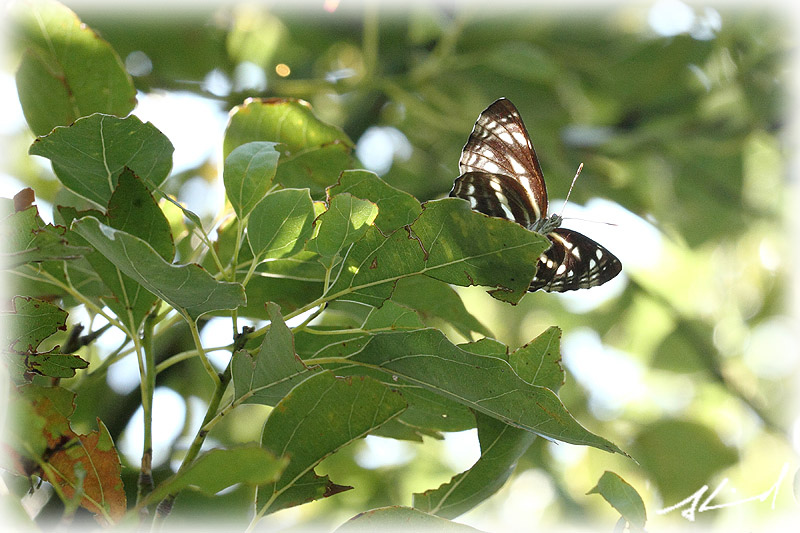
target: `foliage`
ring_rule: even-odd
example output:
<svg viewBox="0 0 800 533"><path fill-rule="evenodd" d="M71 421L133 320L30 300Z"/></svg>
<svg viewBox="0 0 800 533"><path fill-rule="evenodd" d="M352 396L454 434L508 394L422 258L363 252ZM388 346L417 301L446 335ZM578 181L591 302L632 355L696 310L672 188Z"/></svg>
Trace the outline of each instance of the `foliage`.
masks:
<svg viewBox="0 0 800 533"><path fill-rule="evenodd" d="M782 160L775 135L781 121L779 72L782 31L768 16L730 14L710 38L682 35L665 38L619 30L612 20L565 20L553 13L514 17L428 7L390 17L365 6L362 26L340 11L319 17L288 10L241 6L124 21L101 11L76 14L56 2L21 2L12 8L17 87L25 119L35 136L27 153L49 160L57 188L20 162L17 175L35 186L3 201L3 267L14 284L4 316L4 355L13 384L6 470L47 481L57 496L37 521L90 514L106 525L150 517L168 525L212 510L249 525L297 505L329 516L326 526L349 530L410 523L433 528L470 529L453 521L508 487L516 470L537 469L549 478L562 513L575 517L591 512L607 521L617 513L634 528L645 528L645 503L666 506L689 495L746 455L747 448L772 437L762 432L733 448L720 438L714 410L727 398L730 417L754 416L771 431L780 433L779 397L755 387L756 371L744 372L742 348L730 340L781 315L782 273L758 263L753 243L762 251L778 245L779 195ZM548 240L511 222L474 213L463 200L443 197L453 180L458 153L478 112L499 95L511 98L523 113L548 176L567 175L581 157L587 167L575 197L605 196L659 223L671 255L646 271L633 262L616 295L591 314L568 313L566 301L525 292ZM647 395L636 399L643 407L614 413L626 422L613 425L593 397L565 378L561 338L580 327L591 326L604 342L654 364L648 387L673 378L701 389L691 408L675 416ZM196 91L230 115L215 151L223 157L174 170L173 154L180 141L137 117L136 98L176 89ZM368 472L353 458L368 435L429 446L450 431L476 431L480 454L470 468L410 484L411 471ZM184 428L188 449L171 442L177 472L153 458L157 385L203 399L203 421ZM414 149L406 156L395 146L388 169L379 175L364 168L371 154L360 150L371 131L399 131ZM224 184L226 207L210 215L181 200L183 185L209 172ZM199 83L212 69L237 81L245 64L267 74L265 89L240 85L219 97ZM140 391L126 396L110 390L105 376L125 357L137 360ZM143 412L142 456L135 465L116 448L136 408ZM588 470L567 472L551 442L568 443L613 453L583 453ZM204 328L224 318L229 332L217 347L203 339ZM601 494L610 507L576 499L611 465L633 484L607 470L589 493ZM133 52L148 56L153 70L130 77ZM114 329L125 339L116 351L100 341ZM567 192L566 180L548 180L552 198ZM212 351L228 352L223 367L215 367ZM648 480L658 493L636 493ZM336 501L349 502L343 514L332 511ZM288 78L275 67L291 65ZM722 270L735 258L739 269Z"/></svg>

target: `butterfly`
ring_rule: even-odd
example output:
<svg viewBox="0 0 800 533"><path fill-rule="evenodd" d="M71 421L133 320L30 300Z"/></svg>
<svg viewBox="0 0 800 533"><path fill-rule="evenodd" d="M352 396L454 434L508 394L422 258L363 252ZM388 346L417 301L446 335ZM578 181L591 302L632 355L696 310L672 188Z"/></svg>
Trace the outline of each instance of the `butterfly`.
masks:
<svg viewBox="0 0 800 533"><path fill-rule="evenodd" d="M601 285L614 278L622 270L621 262L603 246L581 233L560 227L562 220L560 215L547 216L548 200L544 177L528 133L517 109L508 99L500 98L485 109L478 118L460 157L459 168L461 175L456 178L450 196L468 200L473 210L495 217L511 220L530 230L546 235L552 244L538 259L537 270L528 290L535 291L540 289L550 292L563 292Z"/></svg>

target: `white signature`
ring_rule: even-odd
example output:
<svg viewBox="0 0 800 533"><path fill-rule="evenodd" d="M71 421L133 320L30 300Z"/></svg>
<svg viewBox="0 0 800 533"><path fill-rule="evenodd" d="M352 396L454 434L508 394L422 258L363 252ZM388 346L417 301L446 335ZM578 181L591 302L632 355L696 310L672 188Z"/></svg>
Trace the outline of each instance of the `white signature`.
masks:
<svg viewBox="0 0 800 533"><path fill-rule="evenodd" d="M687 508L681 511L681 515L689 521L694 522L696 513L698 513L727 507L731 507L757 500L763 502L772 494L772 503L771 508L774 509L779 487L788 470L789 464L785 462L777 480L769 489L760 494L747 498L731 502L712 505L710 504L728 482L728 478L724 478L713 492L698 506L701 498L710 487L706 484L689 497L674 505L657 511L657 514L665 514L670 512L685 505L690 504Z"/></svg>

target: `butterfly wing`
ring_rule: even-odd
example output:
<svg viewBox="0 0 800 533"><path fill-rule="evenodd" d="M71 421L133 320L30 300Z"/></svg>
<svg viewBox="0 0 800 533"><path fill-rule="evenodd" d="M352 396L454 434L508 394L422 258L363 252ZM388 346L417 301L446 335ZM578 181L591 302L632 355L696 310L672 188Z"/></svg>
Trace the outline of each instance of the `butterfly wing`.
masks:
<svg viewBox="0 0 800 533"><path fill-rule="evenodd" d="M550 292L563 292L601 285L615 277L622 270L621 262L603 246L579 232L563 228L558 228L546 234L552 243L550 248L540 256L536 275L530 284L529 292L541 289Z"/></svg>
<svg viewBox="0 0 800 533"><path fill-rule="evenodd" d="M481 113L463 149L459 163L461 175L472 172L479 172L491 174L500 174L515 178L527 197L535 219L544 218L547 214L548 201L545 183L539 163L525 126L515 106L508 99L502 98L494 102Z"/></svg>
<svg viewBox="0 0 800 533"><path fill-rule="evenodd" d="M471 209L490 216L511 220L527 228L533 221L534 211L528 195L524 188L514 178L501 174L496 174L478 171L469 171L457 177L449 196L465 199L470 202Z"/></svg>
<svg viewBox="0 0 800 533"><path fill-rule="evenodd" d="M578 232L562 228L548 229L560 223L561 218L554 216L551 224L547 219L547 197L546 188L539 162L516 106L502 97L485 109L479 117L462 152L459 164L461 174L455 181L449 196L462 198L470 202L471 208L487 215L512 220L527 228L547 233L552 246L539 257L536 275L530 284L529 291L542 290L550 292L562 292L600 285L615 277L621 270L621 262L604 247Z"/></svg>

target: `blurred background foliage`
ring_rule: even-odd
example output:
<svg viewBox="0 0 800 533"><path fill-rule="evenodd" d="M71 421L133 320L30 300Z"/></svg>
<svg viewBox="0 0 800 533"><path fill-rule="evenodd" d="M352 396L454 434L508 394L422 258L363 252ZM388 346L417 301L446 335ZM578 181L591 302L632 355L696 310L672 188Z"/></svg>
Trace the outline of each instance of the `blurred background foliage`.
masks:
<svg viewBox="0 0 800 533"><path fill-rule="evenodd" d="M739 530L798 510L790 486L798 464L791 443L799 355L791 313L790 190L787 174L787 90L792 32L779 10L689 6L676 0L555 9L538 6L435 3L404 8L394 4L321 1L289 7L289 3L106 7L76 3L71 9L115 48L133 76L140 98L196 95L222 114L248 97L298 97L309 101L318 117L342 127L356 143L359 160L393 185L426 200L446 195L456 175L459 153L480 111L501 95L513 100L525 120L546 175L551 199L564 198L579 161L586 165L570 200L581 205L602 196L611 227L603 229L607 246L621 258L626 271L600 300L585 291L564 297L534 293L514 308L495 301L478 288L459 290L467 306L501 341L516 348L554 324L562 328L568 381L560 394L566 406L583 424L629 451L639 463L593 450L537 439L502 492L458 520L496 532L520 524L596 523L611 529L616 515L598 496L584 496L606 469L618 472L644 496L651 524L686 524L678 511L661 516L654 511L681 502L703 486L731 480L714 502L733 501L769 490L789 462L773 511L768 500L696 515L706 527ZM319 471L357 489L278 514L268 523L334 526L358 512L387 504L410 504L410 493L434 488L468 465L478 439L470 437L412 444L374 439L349 447L324 462ZM75 422L92 426L99 415L119 443L138 406L138 391L118 393L103 380L81 382ZM186 421L176 422L166 458L179 456L208 394L200 365L190 362L162 371L158 383L186 402ZM60 193L49 169L25 155L33 135L21 130L4 133L7 174L34 187L41 201L57 203ZM178 498L173 517L246 517L251 494L243 489L212 498L189 492ZM224 444L257 439L267 411L258 406L244 406L214 430L212 440ZM165 187L180 197L197 178L208 191L218 181L219 148L175 172ZM159 348L164 357L191 348L188 332L177 327ZM195 133L218 139L225 124L209 121ZM136 454L124 470L135 487ZM169 460L156 465L156 480L168 475ZM4 62L8 73L15 68L14 50Z"/></svg>

